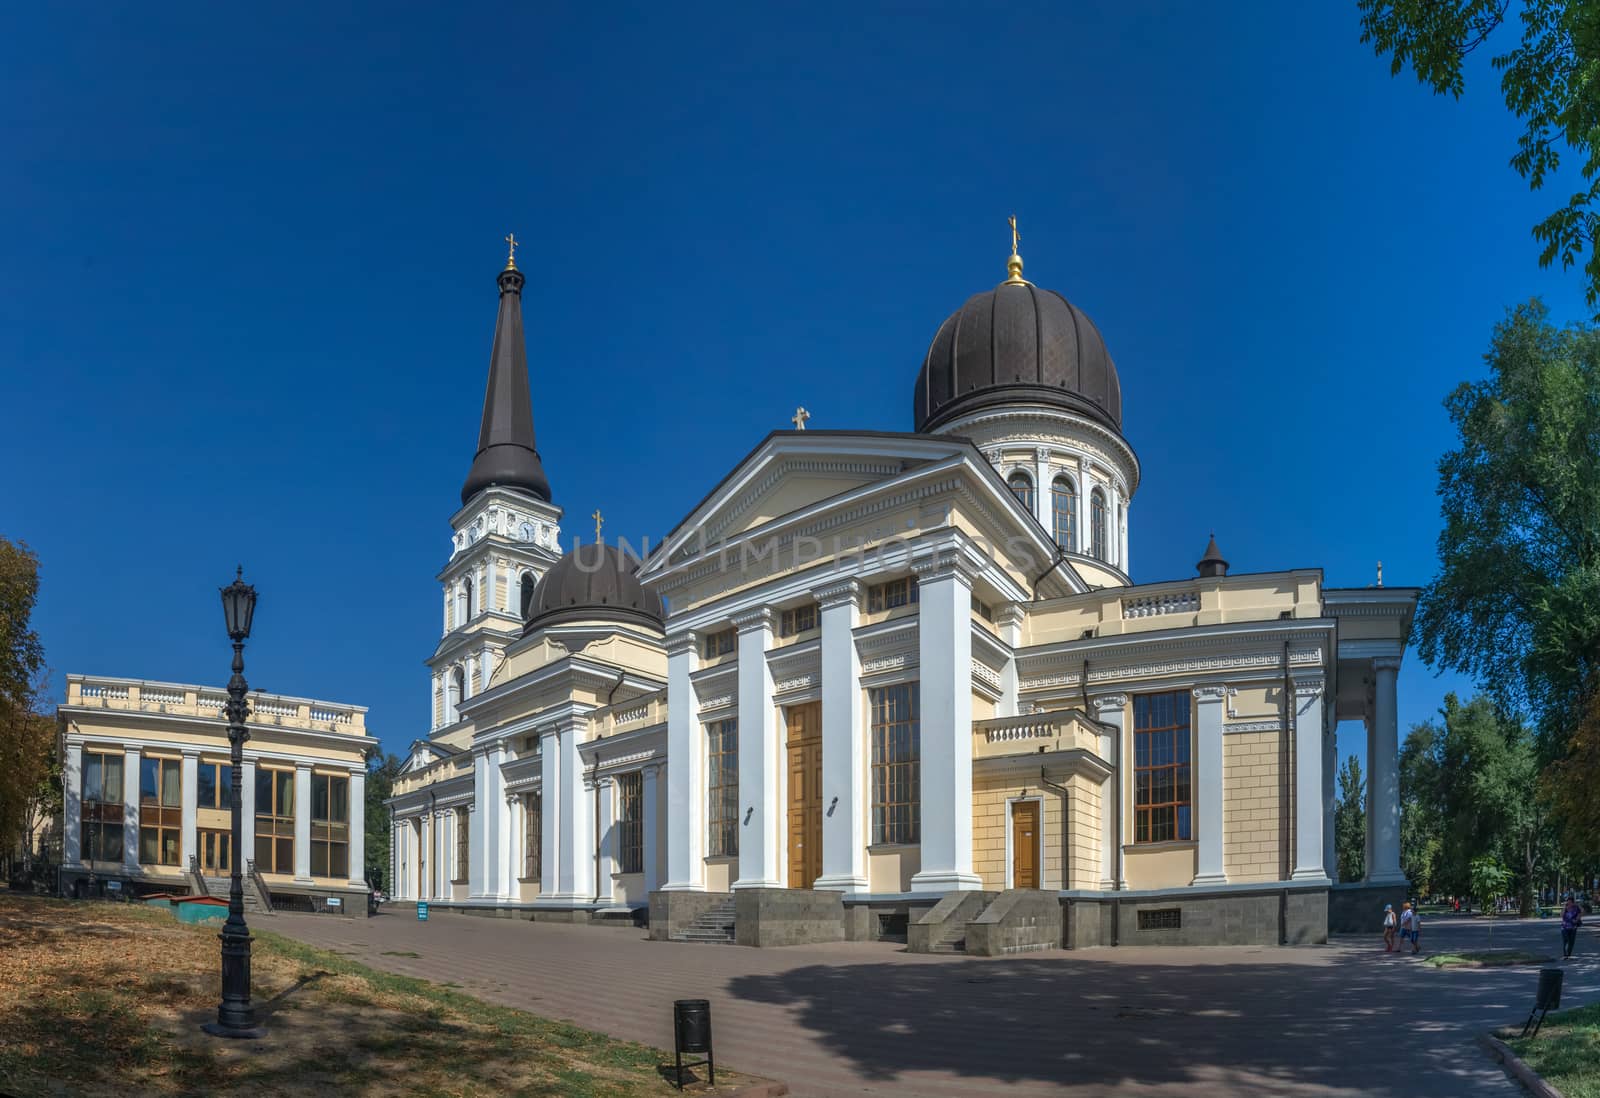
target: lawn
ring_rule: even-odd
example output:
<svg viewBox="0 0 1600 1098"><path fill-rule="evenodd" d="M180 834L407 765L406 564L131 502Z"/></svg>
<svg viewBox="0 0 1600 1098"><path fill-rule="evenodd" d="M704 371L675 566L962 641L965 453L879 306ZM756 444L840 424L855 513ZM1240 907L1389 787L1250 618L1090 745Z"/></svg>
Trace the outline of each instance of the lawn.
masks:
<svg viewBox="0 0 1600 1098"><path fill-rule="evenodd" d="M1524 1038L1502 1035L1508 1045L1546 1081L1568 1098L1600 1098L1600 1002L1571 1010L1551 1013L1545 1020L1537 1037Z"/></svg>
<svg viewBox="0 0 1600 1098"><path fill-rule="evenodd" d="M167 911L130 904L72 902L0 892L0 1095L168 1095L238 1091L259 1095L292 1094L633 1096L677 1094L661 1067L672 1060L662 1051L610 1038L514 1009L495 1006L426 981L386 974L259 929L254 925L253 1000L270 1034L262 1041L227 1041L203 1035L199 1025L213 1019L221 992L217 928L180 925ZM717 1091L691 1085L690 1092L726 1094L761 1080L719 1070Z"/></svg>
<svg viewBox="0 0 1600 1098"><path fill-rule="evenodd" d="M1427 964L1440 968L1453 968L1457 967L1474 968L1507 966L1544 963L1554 960L1552 956L1513 949L1488 949L1484 950L1451 952L1429 955L1424 959Z"/></svg>

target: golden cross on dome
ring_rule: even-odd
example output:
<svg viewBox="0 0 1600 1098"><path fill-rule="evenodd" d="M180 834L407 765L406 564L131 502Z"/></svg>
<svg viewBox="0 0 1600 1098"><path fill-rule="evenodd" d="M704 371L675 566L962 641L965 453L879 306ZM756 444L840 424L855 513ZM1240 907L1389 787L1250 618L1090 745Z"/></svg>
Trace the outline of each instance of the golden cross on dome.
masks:
<svg viewBox="0 0 1600 1098"><path fill-rule="evenodd" d="M601 511L597 508L590 517L595 520L596 540L597 544L601 539L601 531L603 523L603 517Z"/></svg>
<svg viewBox="0 0 1600 1098"><path fill-rule="evenodd" d="M513 233L508 235L504 238L508 244L509 248L508 261L506 270L515 270L515 250L518 245Z"/></svg>
<svg viewBox="0 0 1600 1098"><path fill-rule="evenodd" d="M811 414L802 406L797 408L795 413L791 418L796 430L805 430L805 423L811 418Z"/></svg>
<svg viewBox="0 0 1600 1098"><path fill-rule="evenodd" d="M1012 255L1015 256L1019 254L1018 250L1019 246L1020 238L1017 227L1017 218L1013 215L1008 218L1011 230L1012 240Z"/></svg>

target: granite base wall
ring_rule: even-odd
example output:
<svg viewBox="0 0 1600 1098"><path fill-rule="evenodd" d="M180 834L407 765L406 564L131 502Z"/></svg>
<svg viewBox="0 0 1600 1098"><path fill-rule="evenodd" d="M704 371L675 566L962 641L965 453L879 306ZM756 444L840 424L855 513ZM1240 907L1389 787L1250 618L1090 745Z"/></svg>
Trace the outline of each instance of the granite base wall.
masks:
<svg viewBox="0 0 1600 1098"><path fill-rule="evenodd" d="M679 891L658 891L649 893L649 939L654 940L669 940L673 934L686 929L702 914L730 899L733 894L729 892Z"/></svg>
<svg viewBox="0 0 1600 1098"><path fill-rule="evenodd" d="M1328 896L1328 928L1331 933L1368 933L1378 936L1382 935L1382 914L1385 903L1392 904L1397 913L1402 910L1402 905L1409 897L1409 885L1406 881L1388 884L1351 883L1334 885Z"/></svg>
<svg viewBox="0 0 1600 1098"><path fill-rule="evenodd" d="M1111 946L1303 945L1326 943L1329 929L1329 891L1313 888L1190 894L1116 896L1064 900L1064 938L1068 948ZM1178 926L1140 927L1140 912L1175 912Z"/></svg>
<svg viewBox="0 0 1600 1098"><path fill-rule="evenodd" d="M735 890L735 940L740 946L773 947L843 941L846 935L843 893L835 891L769 888Z"/></svg>
<svg viewBox="0 0 1600 1098"><path fill-rule="evenodd" d="M1007 890L987 906L979 917L966 925L965 952L979 956L997 956L1040 950L1061 948L1063 944L1063 908L1057 894L1048 890Z"/></svg>

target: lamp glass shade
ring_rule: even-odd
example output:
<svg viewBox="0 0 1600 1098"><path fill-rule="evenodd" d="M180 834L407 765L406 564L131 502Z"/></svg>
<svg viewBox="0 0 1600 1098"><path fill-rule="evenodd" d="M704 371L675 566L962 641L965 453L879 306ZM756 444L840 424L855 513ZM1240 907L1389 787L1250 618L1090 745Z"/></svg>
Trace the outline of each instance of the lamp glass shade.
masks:
<svg viewBox="0 0 1600 1098"><path fill-rule="evenodd" d="M225 616L227 633L233 640L243 640L249 637L257 595L254 587L242 582L242 568L239 575L233 583L221 589L221 595Z"/></svg>

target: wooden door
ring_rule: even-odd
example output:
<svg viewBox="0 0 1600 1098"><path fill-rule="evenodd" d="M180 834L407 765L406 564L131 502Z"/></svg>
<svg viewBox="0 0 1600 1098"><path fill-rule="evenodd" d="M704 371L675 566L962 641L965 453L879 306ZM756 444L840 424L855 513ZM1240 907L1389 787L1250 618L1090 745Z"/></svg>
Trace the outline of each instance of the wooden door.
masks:
<svg viewBox="0 0 1600 1098"><path fill-rule="evenodd" d="M225 876L231 874L231 832L211 829L200 829L198 833L202 873L207 876Z"/></svg>
<svg viewBox="0 0 1600 1098"><path fill-rule="evenodd" d="M1038 855L1039 801L1020 801L1012 803L1012 858L1013 862L1012 887L1034 889L1039 888Z"/></svg>
<svg viewBox="0 0 1600 1098"><path fill-rule="evenodd" d="M822 872L821 739L820 702L789 707L786 711L788 776L788 884L790 888L810 889Z"/></svg>

